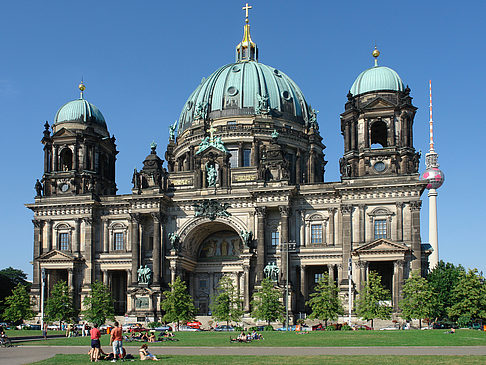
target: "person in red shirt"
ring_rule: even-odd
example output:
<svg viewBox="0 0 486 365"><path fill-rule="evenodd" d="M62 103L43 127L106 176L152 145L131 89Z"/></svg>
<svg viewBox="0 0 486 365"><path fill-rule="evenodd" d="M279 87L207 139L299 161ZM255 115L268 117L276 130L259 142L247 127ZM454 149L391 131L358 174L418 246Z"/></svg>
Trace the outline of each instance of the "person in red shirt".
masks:
<svg viewBox="0 0 486 365"><path fill-rule="evenodd" d="M101 334L98 328L97 329L98 325L94 323L93 327L90 332L91 338L91 342L90 361L93 362L93 361L97 362L99 358L100 354L100 340Z"/></svg>
<svg viewBox="0 0 486 365"><path fill-rule="evenodd" d="M117 361L118 357L122 358L123 351L122 348L122 339L123 341L122 329L119 323L115 321L115 327L111 332L110 343L113 347L114 360L112 361Z"/></svg>

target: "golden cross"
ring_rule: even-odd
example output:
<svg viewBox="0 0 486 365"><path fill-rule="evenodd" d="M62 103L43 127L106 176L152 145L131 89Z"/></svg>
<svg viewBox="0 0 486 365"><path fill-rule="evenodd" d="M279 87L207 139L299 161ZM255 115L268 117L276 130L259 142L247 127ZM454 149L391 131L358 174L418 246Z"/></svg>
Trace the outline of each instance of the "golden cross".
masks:
<svg viewBox="0 0 486 365"><path fill-rule="evenodd" d="M252 9L252 6L249 6L247 2L246 5L246 6L241 9L245 10L246 14L246 21L248 24L248 13L249 9Z"/></svg>
<svg viewBox="0 0 486 365"><path fill-rule="evenodd" d="M213 134L217 129L211 126L210 127L207 131L210 133L210 141L213 141Z"/></svg>

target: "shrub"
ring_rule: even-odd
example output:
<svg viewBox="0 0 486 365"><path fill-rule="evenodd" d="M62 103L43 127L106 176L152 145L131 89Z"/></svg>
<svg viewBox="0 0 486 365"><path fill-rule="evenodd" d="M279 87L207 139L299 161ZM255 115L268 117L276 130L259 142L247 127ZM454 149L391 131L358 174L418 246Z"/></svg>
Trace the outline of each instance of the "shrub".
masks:
<svg viewBox="0 0 486 365"><path fill-rule="evenodd" d="M236 326L234 327L235 331L239 331L240 332L244 330L243 327L239 326Z"/></svg>
<svg viewBox="0 0 486 365"><path fill-rule="evenodd" d="M326 327L325 330L326 331L334 331L337 329L332 325L330 325Z"/></svg>
<svg viewBox="0 0 486 365"><path fill-rule="evenodd" d="M458 318L457 323L460 328L464 328L469 326L471 322L471 319L469 315L463 315Z"/></svg>
<svg viewBox="0 0 486 365"><path fill-rule="evenodd" d="M297 318L296 324L299 325L305 325L305 320L303 318L299 318L298 320Z"/></svg>
<svg viewBox="0 0 486 365"><path fill-rule="evenodd" d="M264 327L264 331L272 331L274 330L273 326L269 325L267 325Z"/></svg>
<svg viewBox="0 0 486 365"><path fill-rule="evenodd" d="M149 322L147 325L148 328L153 328L151 329L161 326L161 323L159 322Z"/></svg>
<svg viewBox="0 0 486 365"><path fill-rule="evenodd" d="M341 327L342 332L343 331L348 331L353 329L349 326L350 325L345 324Z"/></svg>

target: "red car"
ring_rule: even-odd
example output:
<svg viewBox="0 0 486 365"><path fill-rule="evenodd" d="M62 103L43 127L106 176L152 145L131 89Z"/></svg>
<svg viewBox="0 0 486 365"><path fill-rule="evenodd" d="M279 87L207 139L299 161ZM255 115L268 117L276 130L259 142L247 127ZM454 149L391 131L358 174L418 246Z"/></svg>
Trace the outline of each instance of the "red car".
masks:
<svg viewBox="0 0 486 365"><path fill-rule="evenodd" d="M195 321L191 322L187 322L187 326L190 327L197 329L201 329L200 328L202 324L202 323L198 321Z"/></svg>
<svg viewBox="0 0 486 365"><path fill-rule="evenodd" d="M353 325L353 330L372 330L374 329L366 325L355 325L354 327Z"/></svg>

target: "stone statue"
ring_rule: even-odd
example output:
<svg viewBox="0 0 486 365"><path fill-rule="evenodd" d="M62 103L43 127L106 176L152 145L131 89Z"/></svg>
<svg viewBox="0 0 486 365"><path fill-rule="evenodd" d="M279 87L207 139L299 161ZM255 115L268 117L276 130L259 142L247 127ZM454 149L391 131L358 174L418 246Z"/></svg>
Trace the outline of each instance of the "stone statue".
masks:
<svg viewBox="0 0 486 365"><path fill-rule="evenodd" d="M176 233L169 233L168 236L171 245L171 249L176 249L177 251L177 245L179 241L180 236Z"/></svg>
<svg viewBox="0 0 486 365"><path fill-rule="evenodd" d="M177 121L175 121L174 124L170 125L169 128L169 140L175 140L175 134L177 127Z"/></svg>
<svg viewBox="0 0 486 365"><path fill-rule="evenodd" d="M223 152L228 152L227 148L225 147L223 141L222 143L222 138L219 136L218 136L214 138L214 142L213 143L214 147Z"/></svg>
<svg viewBox="0 0 486 365"><path fill-rule="evenodd" d="M146 264L145 266L141 266L137 271L138 277L138 282L141 284L149 284L150 280L151 280L152 274L151 270Z"/></svg>
<svg viewBox="0 0 486 365"><path fill-rule="evenodd" d="M43 188L42 184L39 180L38 178L35 184L36 197L42 197Z"/></svg>
<svg viewBox="0 0 486 365"><path fill-rule="evenodd" d="M280 271L280 270L276 264L275 262L270 262L272 263L267 264L264 269L264 274L266 278L268 278L273 281L277 281L278 279L278 275Z"/></svg>
<svg viewBox="0 0 486 365"><path fill-rule="evenodd" d="M243 243L248 247L250 247L251 242L253 237L253 235L251 231L241 231L241 236L243 240Z"/></svg>
<svg viewBox="0 0 486 365"><path fill-rule="evenodd" d="M268 95L266 94L263 96L261 96L258 92L256 95L258 104L257 105L255 108L255 114L265 114L263 115L269 114L270 110L268 103Z"/></svg>
<svg viewBox="0 0 486 365"><path fill-rule="evenodd" d="M215 167L207 164L206 163L207 182L209 187L216 187L216 184L218 173Z"/></svg>
<svg viewBox="0 0 486 365"><path fill-rule="evenodd" d="M140 175L136 168L135 167L132 178L133 189L140 189Z"/></svg>
<svg viewBox="0 0 486 365"><path fill-rule="evenodd" d="M275 128L271 135L272 139L276 140L279 136L279 134L276 130Z"/></svg>
<svg viewBox="0 0 486 365"><path fill-rule="evenodd" d="M203 104L202 102L199 102L196 106L194 114L194 119L196 120L200 119L204 119L206 116L207 104Z"/></svg>
<svg viewBox="0 0 486 365"><path fill-rule="evenodd" d="M313 128L317 130L319 129L317 121L317 113L319 113L319 111L317 111L314 109L309 107L309 120L308 118L309 123L309 127Z"/></svg>

